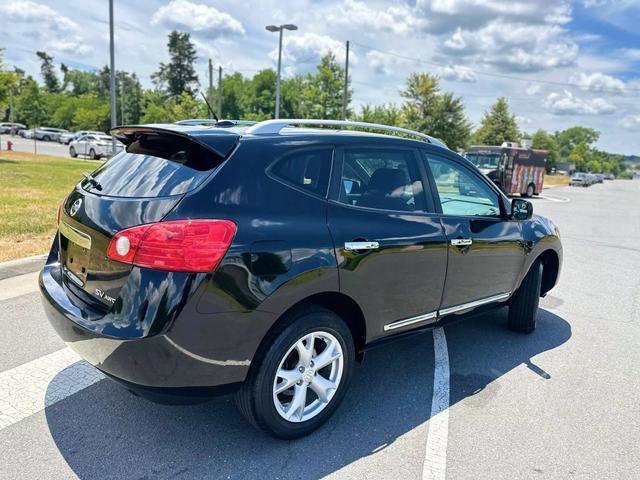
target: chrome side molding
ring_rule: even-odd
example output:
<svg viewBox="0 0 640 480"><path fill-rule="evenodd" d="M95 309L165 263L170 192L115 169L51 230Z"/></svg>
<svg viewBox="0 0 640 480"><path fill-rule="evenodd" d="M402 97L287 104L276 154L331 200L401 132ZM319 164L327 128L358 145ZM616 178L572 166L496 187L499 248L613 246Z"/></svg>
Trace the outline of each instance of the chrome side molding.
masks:
<svg viewBox="0 0 640 480"><path fill-rule="evenodd" d="M452 246L467 246L472 245L473 241L471 238L461 238L459 239L452 239L450 243L451 243Z"/></svg>
<svg viewBox="0 0 640 480"><path fill-rule="evenodd" d="M479 299L471 302L449 307L417 316L399 320L390 323L383 326L385 332L422 322L435 319L440 317L470 309L487 304L505 300L510 297L512 292L504 292L492 296Z"/></svg>
<svg viewBox="0 0 640 480"><path fill-rule="evenodd" d="M439 310L439 317L459 312L477 307L483 305L507 299L511 296L511 292L506 292L498 294L492 296L483 298L470 302L458 305L445 308Z"/></svg>
<svg viewBox="0 0 640 480"><path fill-rule="evenodd" d="M422 315L399 320L383 326L383 330L388 331L421 322L437 318L437 311L433 311Z"/></svg>

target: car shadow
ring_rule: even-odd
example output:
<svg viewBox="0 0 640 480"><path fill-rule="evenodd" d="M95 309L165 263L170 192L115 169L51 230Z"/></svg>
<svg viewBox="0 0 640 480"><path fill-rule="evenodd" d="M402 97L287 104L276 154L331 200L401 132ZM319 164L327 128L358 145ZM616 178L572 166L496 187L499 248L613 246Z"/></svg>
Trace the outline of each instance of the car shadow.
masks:
<svg viewBox="0 0 640 480"><path fill-rule="evenodd" d="M191 406L166 406L154 404L132 395L110 380L103 380L47 408L45 414L52 437L65 460L79 478L320 478L390 446L400 437L429 420L433 383L433 341L430 331L376 348L367 353L364 363L357 368L350 389L336 414L317 432L296 442L275 440L253 429L238 413L230 396L217 398L207 403ZM531 358L542 352L558 347L571 337L571 327L564 319L541 308L536 332L530 335L521 335L506 330L506 309L500 309L445 326L451 366L451 405L478 393L499 377L524 363L544 379L554 375L535 366ZM52 380L47 393L56 391L57 377Z"/></svg>

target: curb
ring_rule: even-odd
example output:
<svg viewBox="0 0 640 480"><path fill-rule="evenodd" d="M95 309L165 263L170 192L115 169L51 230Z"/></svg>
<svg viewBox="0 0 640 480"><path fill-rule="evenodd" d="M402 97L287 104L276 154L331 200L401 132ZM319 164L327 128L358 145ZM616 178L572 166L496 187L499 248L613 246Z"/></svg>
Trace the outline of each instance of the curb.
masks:
<svg viewBox="0 0 640 480"><path fill-rule="evenodd" d="M48 255L43 254L0 263L0 280L2 280L16 276L38 271L42 268Z"/></svg>

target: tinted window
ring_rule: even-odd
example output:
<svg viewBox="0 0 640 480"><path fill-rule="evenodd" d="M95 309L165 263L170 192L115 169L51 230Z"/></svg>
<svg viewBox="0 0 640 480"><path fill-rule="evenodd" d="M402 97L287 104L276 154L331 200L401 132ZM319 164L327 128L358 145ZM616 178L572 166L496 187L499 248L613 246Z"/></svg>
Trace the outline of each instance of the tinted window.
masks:
<svg viewBox="0 0 640 480"><path fill-rule="evenodd" d="M472 216L500 216L500 210L498 196L493 190L474 174L455 162L440 158L436 158L429 155L427 159L435 181L443 213L449 215Z"/></svg>
<svg viewBox="0 0 640 480"><path fill-rule="evenodd" d="M397 149L363 148L351 148L345 149L339 201L346 204L360 207L401 211L424 211L423 188L413 151Z"/></svg>
<svg viewBox="0 0 640 480"><path fill-rule="evenodd" d="M97 190L86 180L81 184L84 189L100 195L128 197L151 197L177 195L185 193L199 186L222 160L209 150L188 140L169 135L141 135L121 153L108 160L92 174L102 187L102 190Z"/></svg>
<svg viewBox="0 0 640 480"><path fill-rule="evenodd" d="M325 149L300 151L289 154L276 162L270 169L270 173L275 176L292 185L318 195L322 196L326 195L332 160L332 149L326 147Z"/></svg>

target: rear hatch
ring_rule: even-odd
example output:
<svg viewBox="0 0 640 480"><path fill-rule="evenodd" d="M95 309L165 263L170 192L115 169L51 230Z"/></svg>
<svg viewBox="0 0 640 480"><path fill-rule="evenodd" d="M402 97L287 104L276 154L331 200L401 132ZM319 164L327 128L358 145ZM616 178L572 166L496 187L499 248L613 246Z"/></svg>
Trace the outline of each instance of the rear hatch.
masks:
<svg viewBox="0 0 640 480"><path fill-rule="evenodd" d="M59 231L59 258L63 273L63 285L78 299L101 311L107 312L115 305L121 288L126 282L134 267L108 258L106 254L110 240L117 232L133 226L161 221L187 193L199 187L222 163L237 142L238 135L230 132L201 136L189 136L186 132L146 127L124 127L112 131L127 149L106 162L76 186L61 207Z"/></svg>

